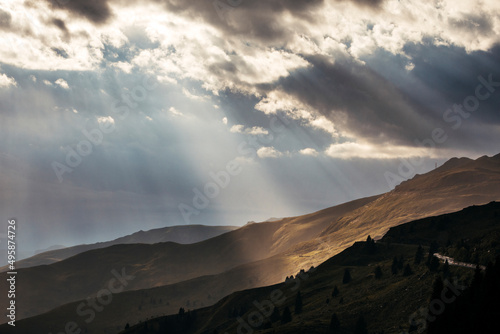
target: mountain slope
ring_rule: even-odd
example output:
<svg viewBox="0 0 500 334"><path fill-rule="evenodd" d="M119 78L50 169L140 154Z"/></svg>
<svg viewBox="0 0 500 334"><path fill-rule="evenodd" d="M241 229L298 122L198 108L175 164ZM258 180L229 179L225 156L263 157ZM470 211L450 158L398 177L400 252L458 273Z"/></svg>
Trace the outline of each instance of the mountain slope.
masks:
<svg viewBox="0 0 500 334"><path fill-rule="evenodd" d="M390 228L416 218L420 218L476 204L481 204L500 199L500 160L498 156L492 158L484 157L473 161L469 159L452 160L438 169L405 182L389 193L348 203L309 215L293 218L285 218L279 221L247 225L243 228L194 245L161 244L155 245L124 245L87 253L49 266L22 269L19 283L23 283L24 299L20 304L19 315L24 317L40 313L59 305L97 293L110 280L110 270L126 267L127 272L137 277L126 289L138 289L175 283L205 275L219 274L217 283L210 280L204 282L212 286L218 297L238 289L273 284L279 282L299 269L317 265L368 235L381 236ZM185 286L186 290L176 290L175 295L187 298L198 295L199 289ZM35 293L29 287L39 286L44 287ZM0 289L5 280L0 274ZM23 309L24 304L32 307Z"/></svg>
<svg viewBox="0 0 500 334"><path fill-rule="evenodd" d="M149 230L147 231L139 231L127 236L121 237L111 241L80 245L70 247L60 248L54 250L46 251L23 260L17 261L16 268L24 268L54 263L90 250L104 248L120 244L130 244L137 243L152 244L162 242L173 242L183 244L187 244L199 242L239 228L238 226L216 226L194 225L180 225ZM0 268L0 271L7 271L7 266Z"/></svg>
<svg viewBox="0 0 500 334"><path fill-rule="evenodd" d="M454 290L448 287L447 298L452 292L459 296L464 285L473 280L474 270L456 267L446 269L442 267L432 271L423 262L416 264L414 260L418 244L411 241L414 237L428 245L434 243L446 250L446 242L442 243L438 231L453 235L453 240L483 238L496 232L496 246L487 250L483 250L483 254L494 253L497 259L497 269L500 252L500 203L494 202L483 206L470 207L458 212L435 217L429 217L392 228L380 242L371 246L366 242L358 242L310 271L296 276L294 280L271 286L237 292L223 299L211 307L196 310L186 322L179 314L147 321L150 334L162 332L190 334L213 333L216 329L218 333L250 332L246 328L261 333L327 333L332 313L336 313L340 322L340 333L352 333L361 314L365 317L369 332L399 333L410 331L410 319L414 320L414 331L423 332L427 314L421 312L421 308L427 307L436 275L447 277L454 281ZM282 315L285 305L292 311L292 321L284 324L272 319L272 309L266 307L274 304ZM406 274L402 270L391 275L391 261L395 256L411 267L413 272ZM144 322L122 332L128 334L142 333L146 324ZM303 310L299 315L295 311L297 291L301 291ZM346 284L342 283L345 268L351 271L352 281ZM376 279L374 273L377 266L381 268L382 278ZM332 296L333 286L339 286L339 296ZM495 317L482 320L494 324ZM406 240L407 245L391 243ZM273 299L273 295L282 295L283 298Z"/></svg>
<svg viewBox="0 0 500 334"><path fill-rule="evenodd" d="M355 236L371 234L376 238L385 234L390 227L428 216L438 215L459 210L467 206L485 204L491 201L500 200L500 154L493 157L484 156L475 160L464 158L459 159L453 158L440 167L423 175L417 175L413 178L402 183L393 190L381 196L377 200L338 219L322 232L323 237L330 235L344 240L348 243L358 240Z"/></svg>
<svg viewBox="0 0 500 334"><path fill-rule="evenodd" d="M429 245L436 241L440 247L446 247L448 240L442 241L442 232L451 236L450 242L462 239L482 239L496 232L496 247L482 250L484 254L500 255L500 203L490 203L483 206L470 207L458 212L434 217L429 217L392 228L376 245L376 252L360 241L318 266L314 272L297 276L301 279L289 284L280 284L247 290L250 285L247 280L254 279L253 269L243 271L243 266L215 276L203 277L169 286L139 291L131 291L114 295L112 303L104 308L89 325L75 313L81 301L65 305L48 313L18 322L16 330L51 332L60 332L69 318L89 333L115 333L123 329L127 322L133 327L128 333L141 333L141 325L134 327L140 320L150 319L153 315L177 313L180 306L189 309L203 307L203 303L210 302L208 295L215 300L221 288L221 282L230 282L239 276L240 291L223 298L212 306L196 311L196 320L190 329L181 333L210 333L217 328L220 333L235 333L240 323L234 314L242 309L241 318L248 322L248 317L254 309L254 301L264 304L277 288L288 298L279 308L281 313L285 304L293 311L294 300L299 288L304 301L304 311L300 316L294 315L291 324L280 325L279 321L271 324L275 333L323 333L328 327L331 314L336 312L346 332L353 327L358 315L364 313L371 332L384 330L388 333L399 333L408 328L410 315L426 305L431 289L434 276L423 263L419 265L414 264L414 257L418 244ZM391 261L395 257L403 256L405 263L410 264L414 275L404 276L401 270L396 276L390 273ZM177 319L173 316L147 321L151 334L162 327L161 323L168 319ZM474 270L459 268L451 268L451 273L455 278L472 276ZM350 268L353 279L353 283L341 284L344 268ZM374 279L373 272L377 265L381 266L383 274L380 280ZM331 292L336 284L340 291L339 297L332 297ZM181 295L178 291L196 291L196 295ZM272 268L259 267L272 272ZM338 302L343 297L343 303ZM4 326L1 330L10 328Z"/></svg>
<svg viewBox="0 0 500 334"><path fill-rule="evenodd" d="M143 289L170 284L192 279L201 276L218 274L242 264L261 260L319 234L331 221L374 200L378 196L374 196L343 204L302 217L286 218L275 221L247 225L241 228L198 243L185 245L171 243L115 245L110 247L88 251L50 265L31 267L18 270L17 286L25 292L18 297L19 307L17 314L19 319L35 315L66 303L93 295L108 283L113 269L119 272L124 268L127 274L136 277L126 286L127 290ZM6 273L1 273L0 278L0 289L6 288ZM271 280L281 279L283 269L271 276ZM233 292L230 285L223 293ZM262 279L259 284L267 284L268 280Z"/></svg>

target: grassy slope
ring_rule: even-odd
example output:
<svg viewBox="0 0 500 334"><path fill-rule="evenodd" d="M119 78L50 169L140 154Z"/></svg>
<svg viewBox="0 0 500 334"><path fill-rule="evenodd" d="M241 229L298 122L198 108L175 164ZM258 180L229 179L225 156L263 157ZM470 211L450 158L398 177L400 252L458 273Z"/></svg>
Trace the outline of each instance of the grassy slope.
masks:
<svg viewBox="0 0 500 334"><path fill-rule="evenodd" d="M441 237L436 228L444 231L442 225L435 223L446 220L445 230L456 238L465 238L469 239L491 235L493 231L500 232L498 217L500 213L500 203L491 203L484 206L468 208L459 212L438 217L432 217L392 228L386 236L377 243L378 252L372 254L367 251L364 243L357 243L320 265L309 278L300 280L300 288L304 301L304 313L295 317L292 323L285 325L273 324L274 333L325 333L332 313L337 313L347 333L351 329L359 314L364 314L372 331L384 330L388 333L399 333L408 327L408 317L421 307L426 306L435 274L429 273L425 264L413 265L413 259L418 243L429 244L433 241L440 241ZM18 323L18 328L30 332L36 329L42 329L46 332L60 330L68 320L75 320L90 333L117 333L127 322L133 325L153 315L176 313L181 306L187 309L198 308L204 303L212 303L221 297L220 293L225 287L225 282L235 282L242 290L222 299L213 306L197 310L198 323L187 333L201 333L218 328L220 333L236 333L238 324L236 318L228 316L233 310L251 306L254 300L261 302L270 298L271 291L281 289L289 299L279 309L288 304L292 310L296 293L295 284L280 284L255 289L243 290L253 285L249 282L259 278L252 274L260 266L253 268L242 266L220 275L199 278L173 285L140 291L132 291L115 295L111 304L90 324L86 324L76 314L77 303L69 304L38 317L27 319ZM404 278L400 272L396 277L389 274L393 257L402 255L416 274ZM452 268L451 277L456 276L468 281L473 273L470 269ZM344 268L350 268L354 281L346 285L341 284ZM186 297L182 291L194 291L201 297L191 299L190 305L185 305ZM379 280L373 278L374 267L381 265L384 276ZM148 321L150 328L159 328L163 318ZM331 292L336 284L342 293L336 298L331 298ZM274 257L275 261L267 270L272 273L274 267L280 267L279 257ZM498 248L487 249L494 253L500 251L500 240L496 239ZM136 327L129 333L141 333ZM247 320L250 310L242 317ZM339 304L341 296L345 302ZM261 333L272 333L263 329Z"/></svg>
<svg viewBox="0 0 500 334"><path fill-rule="evenodd" d="M186 245L172 243L116 245L107 248L88 251L50 265L27 268L19 270L17 286L25 292L17 297L20 306L17 314L20 319L42 313L69 302L79 300L96 293L105 286L112 277L110 273L112 269L119 271L126 267L126 273L137 277L127 287L130 291L177 283L206 275L215 275L231 269L243 264L261 260L279 252L297 243L318 235L331 221L377 198L373 196L343 204L301 217L287 218L276 221L247 225L241 228L202 242ZM236 277L236 282L228 281L217 295L219 298L241 288L270 284L281 280L283 273L287 273L295 265L279 259L272 259L265 264L257 263L238 270L246 275L250 269L258 273L267 272L272 267L279 271L270 275L261 276L243 286L239 282L238 274L230 273L228 277ZM0 289L6 290L5 273L0 273ZM188 298L205 300L195 292L191 296L185 291ZM4 307L6 301L2 300L0 306Z"/></svg>
<svg viewBox="0 0 500 334"><path fill-rule="evenodd" d="M213 306L196 311L196 320L191 328L183 333L212 333L215 328L220 333L237 333L239 324L236 318L228 316L235 309L251 305L255 301L262 302L269 299L273 290L280 289L287 297L286 302L279 306L280 310L285 306L289 306L293 313L296 291L301 290L304 312L299 315L294 315L291 323L282 325L278 322L272 324L272 328L255 330L260 333L326 333L332 312L336 312L343 327L342 332L351 333L359 315L363 314L367 321L369 332L401 333L409 327L409 318L412 313L427 305L436 273L430 273L425 264L415 265L413 261L418 243L440 242L440 236L436 229L447 232L457 239L472 239L500 231L500 203L491 203L484 206L468 208L459 212L438 217L428 218L393 228L376 246L378 251L369 254L364 243L359 242L320 265L309 277L301 280L297 290L295 283L283 283L273 286L237 292L223 299ZM412 267L415 274L405 277L400 273L394 276L389 273L393 256L403 257ZM470 281L474 271L452 266L450 276L464 282ZM175 315L148 321L148 328L153 329L160 329L161 323L168 319L175 322ZM353 281L345 285L341 283L345 268L350 268ZM381 279L375 279L373 273L376 265L380 265L384 274ZM139 324L124 333L130 334L140 334L144 324ZM336 284L340 290L340 296L331 298L331 292ZM250 307L242 317L245 321L256 308ZM496 248L489 250L496 253L500 252L500 239L496 239ZM436 224L444 220L447 224ZM393 243L399 241L409 244ZM338 302L342 296L343 304ZM151 329L150 334L157 333ZM327 305L326 299L331 299Z"/></svg>

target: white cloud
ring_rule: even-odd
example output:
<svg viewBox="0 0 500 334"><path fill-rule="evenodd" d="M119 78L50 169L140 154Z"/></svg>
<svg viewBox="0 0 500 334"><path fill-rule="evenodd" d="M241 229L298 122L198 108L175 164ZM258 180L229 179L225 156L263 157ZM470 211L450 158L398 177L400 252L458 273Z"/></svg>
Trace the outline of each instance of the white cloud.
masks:
<svg viewBox="0 0 500 334"><path fill-rule="evenodd" d="M283 155L284 154L278 151L273 147L262 147L257 150L257 154L259 158L277 158Z"/></svg>
<svg viewBox="0 0 500 334"><path fill-rule="evenodd" d="M313 156L317 156L319 154L315 149L311 148L306 148L299 151L299 153L303 155Z"/></svg>
<svg viewBox="0 0 500 334"><path fill-rule="evenodd" d="M365 159L396 159L402 157L432 157L435 155L425 148L418 148L405 146L387 145L376 145L368 143L348 142L337 144L332 144L325 150L325 154L333 158L348 159L358 158Z"/></svg>
<svg viewBox="0 0 500 334"><path fill-rule="evenodd" d="M53 85L50 81L46 80L43 80L43 83L48 86L53 86Z"/></svg>
<svg viewBox="0 0 500 334"><path fill-rule="evenodd" d="M182 91L184 95L190 99L195 100L202 101L209 97L206 96L200 96L193 94L190 92L185 88L183 88Z"/></svg>
<svg viewBox="0 0 500 334"><path fill-rule="evenodd" d="M227 117L225 117L222 119L222 123L225 125L227 125L228 121Z"/></svg>
<svg viewBox="0 0 500 334"><path fill-rule="evenodd" d="M65 79L60 78L56 80L55 83L56 84L62 88L65 89L69 89L69 85L68 85L67 81L63 80Z"/></svg>
<svg viewBox="0 0 500 334"><path fill-rule="evenodd" d="M11 77L9 77L5 74L0 74L0 88L7 88L13 86L17 86L17 83L15 79Z"/></svg>
<svg viewBox="0 0 500 334"><path fill-rule="evenodd" d="M266 135L269 133L268 130L265 129L261 127L255 126L251 128L247 128L245 131L245 133L252 135Z"/></svg>
<svg viewBox="0 0 500 334"><path fill-rule="evenodd" d="M320 116L310 120L309 123L312 127L323 130L324 131L332 135L332 137L338 137L338 135L334 127L334 124L324 116Z"/></svg>
<svg viewBox="0 0 500 334"><path fill-rule="evenodd" d="M269 132L265 129L261 127L255 126L251 128L245 128L244 125L238 124L239 125L234 125L230 128L230 132L234 133L238 133L254 135L267 135Z"/></svg>
<svg viewBox="0 0 500 334"><path fill-rule="evenodd" d="M149 121L154 121L152 120L154 119L149 116L145 116L145 118Z"/></svg>
<svg viewBox="0 0 500 334"><path fill-rule="evenodd" d="M108 117L98 117L97 119L98 123L104 123L115 124L115 120L110 116L106 116Z"/></svg>
<svg viewBox="0 0 500 334"><path fill-rule="evenodd" d="M409 63L405 65L405 69L409 72L410 72L414 69L415 65L413 62L409 62Z"/></svg>
<svg viewBox="0 0 500 334"><path fill-rule="evenodd" d="M315 111L309 106L303 103L294 97L282 91L275 90L269 93L268 93L266 97L261 99L255 106L255 110L259 110L267 114L275 114L281 111L286 113L292 119L305 121L306 125L329 133L333 137L338 137L338 134L332 121L329 120Z"/></svg>
<svg viewBox="0 0 500 334"><path fill-rule="evenodd" d="M235 133L243 133L244 129L244 125L238 124L239 125L234 125L230 128L230 132Z"/></svg>
<svg viewBox="0 0 500 334"><path fill-rule="evenodd" d="M169 112L175 116L184 116L182 112L179 111L174 107L173 106L169 108Z"/></svg>
<svg viewBox="0 0 500 334"><path fill-rule="evenodd" d="M113 63L110 65L112 66L119 69L125 73L130 73L134 66L133 64L121 61Z"/></svg>

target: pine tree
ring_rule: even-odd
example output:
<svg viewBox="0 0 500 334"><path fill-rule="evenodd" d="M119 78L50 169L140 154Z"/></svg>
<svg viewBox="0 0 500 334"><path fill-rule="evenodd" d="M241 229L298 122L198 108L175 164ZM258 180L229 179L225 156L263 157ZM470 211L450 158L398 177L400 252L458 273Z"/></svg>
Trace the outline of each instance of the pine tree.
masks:
<svg viewBox="0 0 500 334"><path fill-rule="evenodd" d="M416 252L414 260L415 265L416 264L420 264L423 259L424 255L424 251L421 245L419 245Z"/></svg>
<svg viewBox="0 0 500 334"><path fill-rule="evenodd" d="M331 319L329 327L330 332L333 333L337 332L337 331L340 327L340 322L336 313L333 313Z"/></svg>
<svg viewBox="0 0 500 334"><path fill-rule="evenodd" d="M405 268L404 269L403 276L409 276L413 274L413 272L409 264L406 264Z"/></svg>
<svg viewBox="0 0 500 334"><path fill-rule="evenodd" d="M380 279L381 278L383 274L380 266L377 266L375 269L374 274L376 279Z"/></svg>
<svg viewBox="0 0 500 334"><path fill-rule="evenodd" d="M302 313L303 304L301 295L300 290L297 294L295 302L295 310L294 308L295 314L299 314Z"/></svg>
<svg viewBox="0 0 500 334"><path fill-rule="evenodd" d="M371 237L372 236L368 235L365 245L365 249L368 254L371 254L375 252L376 251L376 247L375 242Z"/></svg>
<svg viewBox="0 0 500 334"><path fill-rule="evenodd" d="M279 311L277 307L274 307L273 311L270 317L271 322L273 322L273 323L280 320L280 315Z"/></svg>
<svg viewBox="0 0 500 334"><path fill-rule="evenodd" d="M438 251L439 247L437 243L433 241L430 246L429 249L427 260L427 266L429 267L431 266L431 262L435 257L434 258L434 253L436 253Z"/></svg>
<svg viewBox="0 0 500 334"><path fill-rule="evenodd" d="M281 323L284 324L291 322L292 318L291 313L289 307L285 307L285 310L284 308L283 313L281 319Z"/></svg>
<svg viewBox="0 0 500 334"><path fill-rule="evenodd" d="M339 291L337 286L335 285L331 295L333 299L334 298L337 297L339 295Z"/></svg>
<svg viewBox="0 0 500 334"><path fill-rule="evenodd" d="M397 275L399 270L398 260L396 256L393 259L393 261L391 267L391 272L393 275Z"/></svg>
<svg viewBox="0 0 500 334"><path fill-rule="evenodd" d="M368 334L367 325L363 315L360 315L356 323L354 334Z"/></svg>
<svg viewBox="0 0 500 334"><path fill-rule="evenodd" d="M435 257L433 256L431 260L430 259L428 267L431 272L436 272L439 268L439 260Z"/></svg>
<svg viewBox="0 0 500 334"><path fill-rule="evenodd" d="M342 283L345 284L349 283L352 279L350 272L350 271L347 267L344 272L344 274L343 278Z"/></svg>

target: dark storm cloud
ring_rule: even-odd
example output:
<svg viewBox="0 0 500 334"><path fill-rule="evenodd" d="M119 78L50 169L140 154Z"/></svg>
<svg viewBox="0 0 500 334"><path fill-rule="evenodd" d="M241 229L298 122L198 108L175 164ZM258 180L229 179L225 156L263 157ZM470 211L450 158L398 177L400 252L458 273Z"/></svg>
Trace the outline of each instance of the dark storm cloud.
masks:
<svg viewBox="0 0 500 334"><path fill-rule="evenodd" d="M479 75L486 79L491 73L495 82L500 82L500 45L488 51L467 52L463 48L451 46L437 46L427 42L416 44L408 44L404 49L415 67L409 73L405 68L409 58L379 50L364 58L365 65L349 59L339 59L333 64L322 56L308 57L311 67L294 71L289 77L280 79L278 86L301 101L308 104L334 122L339 130L346 130L359 138L366 139L374 143L386 143L416 146L415 140L430 138L433 129L440 127L448 130L451 140L442 146L473 151L490 150L495 140L495 133L484 131L485 127L500 123L500 115L497 107L500 102L500 89L485 101L481 101L479 109L461 125L460 131L451 130L451 124L444 121L443 116L446 110L463 103L465 98L475 94ZM262 91L274 90L274 85L262 85Z"/></svg>
<svg viewBox="0 0 500 334"><path fill-rule="evenodd" d="M434 102L436 114L441 117L443 112L453 104L462 102L468 95L474 95L474 89L479 84L478 77L481 76L485 78L491 73L494 81L500 81L500 44L487 51L480 51L468 52L462 48L451 46L437 46L427 43L416 44L412 43L405 47L406 54L410 56L415 67L412 71L412 76L430 90L439 93L442 101ZM474 122L500 124L500 115L496 108L500 102L500 91L497 90L490 98L481 102L480 111L474 117ZM406 83L405 91L416 98L422 99L412 91L412 86Z"/></svg>
<svg viewBox="0 0 500 334"><path fill-rule="evenodd" d="M64 32L67 33L68 31L66 25L64 21L60 19L54 18L52 21L52 23Z"/></svg>
<svg viewBox="0 0 500 334"><path fill-rule="evenodd" d="M69 12L76 16L83 17L97 24L104 23L110 18L112 14L108 4L108 0L44 0L50 3L53 8L58 8Z"/></svg>
<svg viewBox="0 0 500 334"><path fill-rule="evenodd" d="M473 32L485 36L489 35L493 33L493 26L494 24L492 18L484 13L480 15L478 14L464 14L459 18L449 18L448 23L452 26L464 31L468 33Z"/></svg>
<svg viewBox="0 0 500 334"><path fill-rule="evenodd" d="M314 13L324 4L324 0L257 0L253 1L247 0L221 0L211 1L201 0L189 1L167 0L155 0L164 4L168 11L189 16L195 19L201 18L215 27L217 27L227 35L244 36L248 39L253 38L266 41L282 39L290 35L297 27L290 27L280 22L281 15L288 14L299 20L296 24L305 24L315 18Z"/></svg>
<svg viewBox="0 0 500 334"><path fill-rule="evenodd" d="M324 0L205 0L184 1L174 0L149 0L149 1L163 4L169 12L189 17L196 20L201 19L222 31L227 35L244 36L249 39L253 38L264 41L282 41L293 34L299 26L304 27L317 18L316 14L325 4ZM132 0L44 0L51 3L53 7L68 11L80 17L84 17L97 24L105 23L112 15L109 3L116 3L122 5L133 5L139 2ZM363 7L378 7L384 0L349 0ZM280 20L284 14L289 14L296 19L295 26L291 27ZM343 2L348 0L333 0L337 2Z"/></svg>
<svg viewBox="0 0 500 334"><path fill-rule="evenodd" d="M378 7L382 2L383 4L384 0L334 0L340 2L345 2L350 1L348 2L353 2L359 5L373 7Z"/></svg>
<svg viewBox="0 0 500 334"><path fill-rule="evenodd" d="M392 83L384 78L368 67L347 59L333 63L321 56L308 57L308 61L314 65L310 68L297 70L290 76L281 80L280 84L281 88L308 104L342 128L346 128L357 136L377 142L390 142L402 144L409 144L417 137L423 134L429 121L425 116L426 112L420 104L407 96ZM339 125L340 121L346 124Z"/></svg>
<svg viewBox="0 0 500 334"><path fill-rule="evenodd" d="M0 9L0 28L9 28L11 24L12 19L11 14Z"/></svg>

